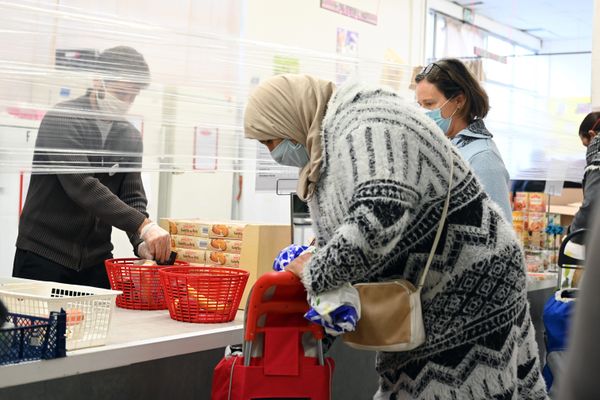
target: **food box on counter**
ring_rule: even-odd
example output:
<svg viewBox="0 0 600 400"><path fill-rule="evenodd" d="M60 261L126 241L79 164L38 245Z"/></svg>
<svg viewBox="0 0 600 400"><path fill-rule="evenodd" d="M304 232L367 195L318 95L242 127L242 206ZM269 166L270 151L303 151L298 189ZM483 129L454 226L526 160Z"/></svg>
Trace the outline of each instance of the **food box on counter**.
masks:
<svg viewBox="0 0 600 400"><path fill-rule="evenodd" d="M171 239L172 247L202 250L220 251L229 253L240 254L242 247L242 241L238 240L218 238L208 238L193 236L176 235L172 234Z"/></svg>
<svg viewBox="0 0 600 400"><path fill-rule="evenodd" d="M180 261L184 261L193 264L198 264L202 265L206 263L206 251L204 250L191 249L174 247L173 250L178 254L176 259Z"/></svg>
<svg viewBox="0 0 600 400"><path fill-rule="evenodd" d="M202 237L213 238L225 238L242 240L243 234L245 224L241 223L215 223L192 219L182 219L162 218L160 221L160 225L172 235L178 235Z"/></svg>
<svg viewBox="0 0 600 400"><path fill-rule="evenodd" d="M247 270L251 273L239 308L244 308L248 294L258 277L267 272L273 271L272 266L275 258L283 248L291 244L291 225L279 225L233 221L217 222L209 222L191 218L184 219L164 218L159 221L160 225L174 236L195 236L196 238L225 239L225 242L215 241L209 241L208 246L220 250L226 245L238 246L240 243L233 244L231 239L242 239L238 254L206 249L204 252L206 265L217 265L237 267ZM200 253L188 253L204 251L199 249L186 249L176 246L178 254L178 259L196 264L203 264L199 261L194 261L188 257L197 254L201 257Z"/></svg>
<svg viewBox="0 0 600 400"><path fill-rule="evenodd" d="M236 254L228 253L217 251L206 251L206 264L211 265L216 265L229 267L240 268L241 254Z"/></svg>

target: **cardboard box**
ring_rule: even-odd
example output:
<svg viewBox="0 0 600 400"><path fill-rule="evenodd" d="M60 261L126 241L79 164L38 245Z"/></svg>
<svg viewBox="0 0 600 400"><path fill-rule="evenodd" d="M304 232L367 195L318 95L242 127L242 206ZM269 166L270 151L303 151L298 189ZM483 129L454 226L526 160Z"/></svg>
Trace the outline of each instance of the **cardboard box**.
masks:
<svg viewBox="0 0 600 400"><path fill-rule="evenodd" d="M528 194L528 212L546 212L546 199L547 195L544 193L539 193L533 192Z"/></svg>
<svg viewBox="0 0 600 400"><path fill-rule="evenodd" d="M513 202L513 210L516 211L527 211L528 201L528 194L525 192L517 192L514 197Z"/></svg>
<svg viewBox="0 0 600 400"><path fill-rule="evenodd" d="M527 227L528 231L533 232L544 232L546 225L546 214L543 212L533 212L529 211L527 218Z"/></svg>
<svg viewBox="0 0 600 400"><path fill-rule="evenodd" d="M583 193L582 189L576 188L564 188L560 196L551 196L550 201L550 213L560 214L561 218L561 225L566 227L570 225L573 220L574 215L577 213L583 199Z"/></svg>
<svg viewBox="0 0 600 400"><path fill-rule="evenodd" d="M255 223L233 222L204 224L198 220L192 220L188 219L186 228L188 231L201 232L197 227L205 226L224 225L230 227L243 227L242 232L234 232L242 238L242 247L239 256L239 262L240 268L247 270L250 274L240 305L241 309L245 308L248 295L257 278L267 272L273 271L272 266L275 258L283 248L291 244L291 229L290 225L275 225ZM169 229L170 222L176 226L181 226L181 220L167 218L163 218L158 223L165 229ZM228 234L232 235L231 230ZM193 221L190 226L190 221Z"/></svg>
<svg viewBox="0 0 600 400"><path fill-rule="evenodd" d="M201 250L182 248L178 248L176 247L172 249L177 253L177 260L195 264L202 264L202 265L206 264L206 250Z"/></svg>
<svg viewBox="0 0 600 400"><path fill-rule="evenodd" d="M240 268L241 254L235 254L218 251L206 251L206 261L207 265L216 265L235 268Z"/></svg>
<svg viewBox="0 0 600 400"><path fill-rule="evenodd" d="M239 240L243 239L244 223L238 223L234 222L230 223L217 223L191 219L182 219L162 218L160 221L160 226L171 234L176 235L217 238L235 239Z"/></svg>
<svg viewBox="0 0 600 400"><path fill-rule="evenodd" d="M193 236L175 235L171 235L171 243L172 247L179 248L196 249L200 250L219 251L228 253L239 254L241 253L242 245L243 241L239 240L216 238L209 238Z"/></svg>

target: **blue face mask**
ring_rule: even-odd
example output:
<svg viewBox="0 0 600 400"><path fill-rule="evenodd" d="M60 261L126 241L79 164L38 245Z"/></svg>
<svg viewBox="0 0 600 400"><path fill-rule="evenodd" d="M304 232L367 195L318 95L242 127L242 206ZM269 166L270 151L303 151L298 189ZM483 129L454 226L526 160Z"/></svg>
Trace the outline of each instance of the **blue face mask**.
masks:
<svg viewBox="0 0 600 400"><path fill-rule="evenodd" d="M283 165L303 168L309 161L309 157L306 148L299 143L295 144L285 138L280 144L275 147L271 153L272 158L278 163Z"/></svg>
<svg viewBox="0 0 600 400"><path fill-rule="evenodd" d="M452 115L447 118L443 118L441 112L442 108L451 100L449 98L442 106L436 109L427 111L425 114L433 120L440 128L444 134L447 134L451 124L453 115L455 114L458 108L452 113Z"/></svg>

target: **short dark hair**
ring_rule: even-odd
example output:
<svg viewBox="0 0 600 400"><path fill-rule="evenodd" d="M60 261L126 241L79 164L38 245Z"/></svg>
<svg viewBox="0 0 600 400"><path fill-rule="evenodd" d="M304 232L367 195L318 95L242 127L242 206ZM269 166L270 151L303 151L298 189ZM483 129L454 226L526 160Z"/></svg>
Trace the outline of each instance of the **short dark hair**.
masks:
<svg viewBox="0 0 600 400"><path fill-rule="evenodd" d="M600 122L598 121L600 118L600 112L591 112L584 118L580 125L579 130L579 137L589 137L589 130L593 130L596 132L600 133Z"/></svg>
<svg viewBox="0 0 600 400"><path fill-rule="evenodd" d="M418 83L425 79L428 82L433 84L448 100L460 94L465 95L465 103L463 107L457 111L457 116L465 119L469 124L478 119L483 119L489 111L489 101L487 93L463 63L457 59L443 59L433 63L432 68L425 68L424 71L429 69L427 73L422 72L416 75L415 82Z"/></svg>
<svg viewBox="0 0 600 400"><path fill-rule="evenodd" d="M141 89L147 88L150 82L150 73L148 65L143 56L133 48L128 46L117 46L103 51L98 57L96 63L96 70L106 77L106 80L111 80L124 81L138 84Z"/></svg>

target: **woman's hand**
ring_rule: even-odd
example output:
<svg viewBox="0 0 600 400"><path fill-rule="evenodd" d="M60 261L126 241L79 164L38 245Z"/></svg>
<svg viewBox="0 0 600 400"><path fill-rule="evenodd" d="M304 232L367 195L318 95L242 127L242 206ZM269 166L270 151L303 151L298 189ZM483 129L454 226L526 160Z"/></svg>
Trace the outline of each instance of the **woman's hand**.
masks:
<svg viewBox="0 0 600 400"><path fill-rule="evenodd" d="M305 265L309 262L312 256L312 253L304 253L296 258L286 267L286 271L292 272L296 276L301 279Z"/></svg>

